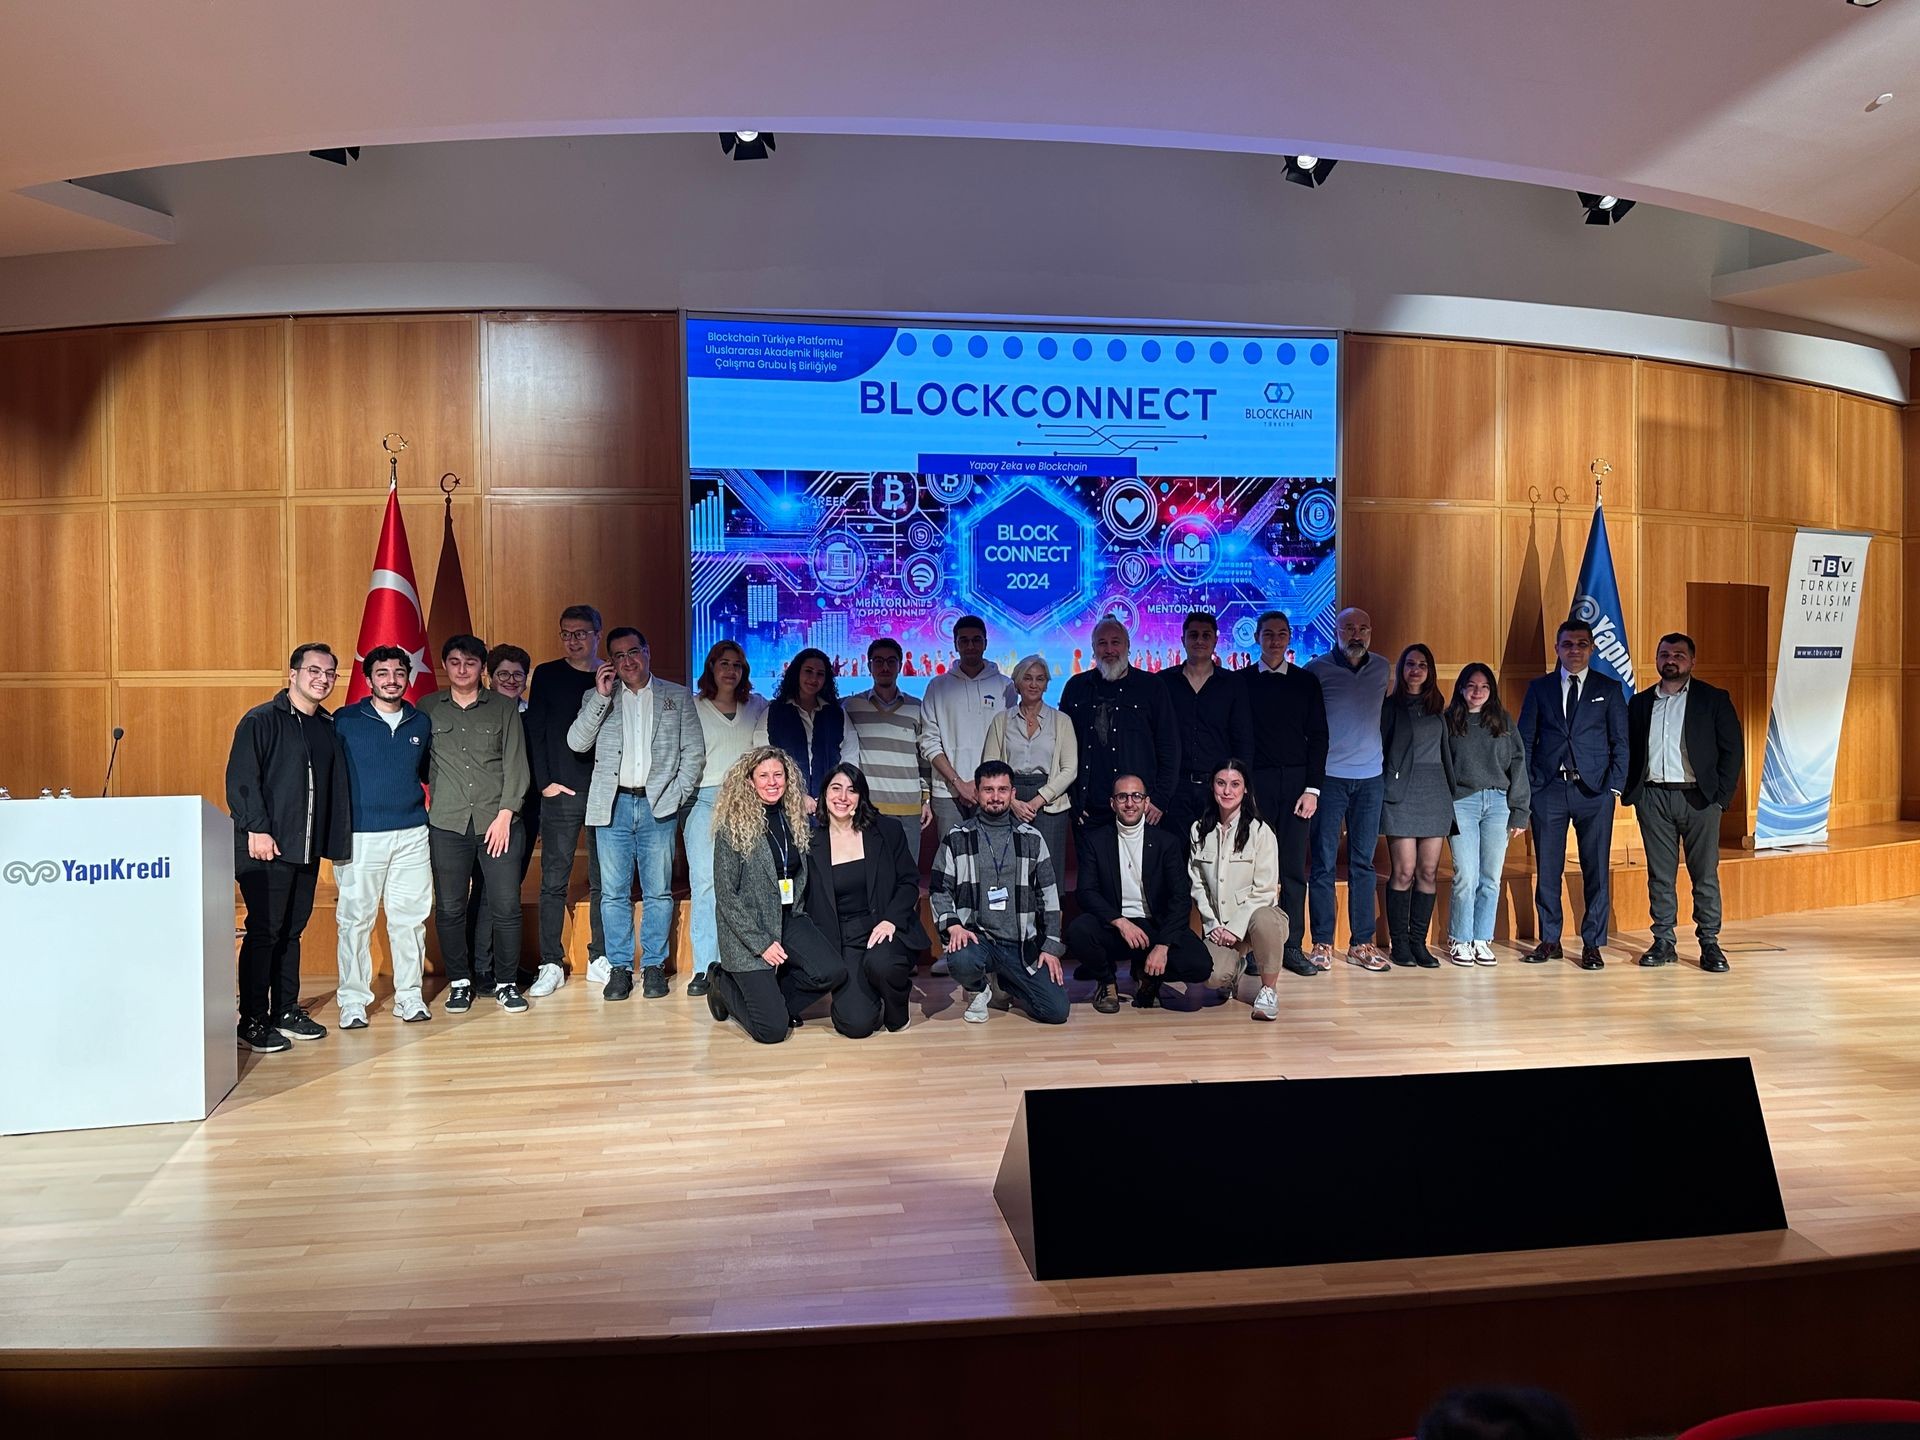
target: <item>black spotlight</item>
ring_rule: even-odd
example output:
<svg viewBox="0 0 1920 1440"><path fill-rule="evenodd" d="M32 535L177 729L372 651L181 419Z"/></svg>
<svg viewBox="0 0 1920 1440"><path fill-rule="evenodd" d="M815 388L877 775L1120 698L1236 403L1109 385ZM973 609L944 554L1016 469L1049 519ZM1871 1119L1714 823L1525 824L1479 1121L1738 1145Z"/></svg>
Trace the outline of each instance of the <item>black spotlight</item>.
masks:
<svg viewBox="0 0 1920 1440"><path fill-rule="evenodd" d="M736 161L768 159L776 148L776 139L772 133L748 130L720 132L719 137L723 151Z"/></svg>
<svg viewBox="0 0 1920 1440"><path fill-rule="evenodd" d="M308 152L310 156L342 166L346 166L359 158L361 151L359 146L316 150Z"/></svg>
<svg viewBox="0 0 1920 1440"><path fill-rule="evenodd" d="M1584 223L1590 225L1609 225L1618 223L1634 206L1634 201L1610 195L1576 192L1585 210Z"/></svg>
<svg viewBox="0 0 1920 1440"><path fill-rule="evenodd" d="M1282 157L1285 163L1285 180L1314 189L1323 183L1338 161L1312 155L1291 155Z"/></svg>

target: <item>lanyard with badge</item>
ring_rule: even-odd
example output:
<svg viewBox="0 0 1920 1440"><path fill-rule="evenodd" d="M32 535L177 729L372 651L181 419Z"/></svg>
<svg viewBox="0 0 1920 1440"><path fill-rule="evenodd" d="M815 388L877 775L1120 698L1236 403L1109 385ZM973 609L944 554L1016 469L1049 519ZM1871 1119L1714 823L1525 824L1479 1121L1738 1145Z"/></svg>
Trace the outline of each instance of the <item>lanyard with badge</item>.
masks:
<svg viewBox="0 0 1920 1440"><path fill-rule="evenodd" d="M770 839L777 852L779 860L779 883L780 902L783 907L791 907L795 902L795 881L791 873L791 843L783 828L770 829Z"/></svg>
<svg viewBox="0 0 1920 1440"><path fill-rule="evenodd" d="M996 883L987 888L987 906L990 911L1004 912L1009 908L1009 890L1004 881L1005 871L1014 851L1014 844L1012 838L996 853L994 847L982 832L982 845L987 857L993 864Z"/></svg>

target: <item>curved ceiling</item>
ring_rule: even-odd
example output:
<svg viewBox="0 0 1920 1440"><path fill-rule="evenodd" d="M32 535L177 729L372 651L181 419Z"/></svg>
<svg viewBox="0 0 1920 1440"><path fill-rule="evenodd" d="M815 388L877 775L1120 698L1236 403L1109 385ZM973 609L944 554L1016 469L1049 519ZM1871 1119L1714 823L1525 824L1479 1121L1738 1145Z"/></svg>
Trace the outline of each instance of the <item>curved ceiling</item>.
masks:
<svg viewBox="0 0 1920 1440"><path fill-rule="evenodd" d="M636 6L629 0L343 0L302 8L246 0L68 0L7 7L0 25L0 255L166 241L163 219L84 202L60 181L118 171L326 147L510 136L716 130L749 123L774 131L1004 137L1321 154L1622 194L1787 235L1837 253L1819 265L1727 278L1723 298L1893 337L1920 327L1920 0L1855 7L1838 0L1375 0L1190 0L1177 6L1134 0L977 0L969 7L853 0L677 0Z"/></svg>

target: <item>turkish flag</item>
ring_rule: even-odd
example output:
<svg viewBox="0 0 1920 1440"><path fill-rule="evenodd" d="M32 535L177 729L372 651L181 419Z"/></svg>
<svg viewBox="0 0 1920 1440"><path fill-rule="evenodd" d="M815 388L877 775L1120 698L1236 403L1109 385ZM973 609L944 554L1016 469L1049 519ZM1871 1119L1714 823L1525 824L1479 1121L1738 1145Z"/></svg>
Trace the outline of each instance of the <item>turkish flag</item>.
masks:
<svg viewBox="0 0 1920 1440"><path fill-rule="evenodd" d="M371 693L360 662L369 651L384 645L395 645L408 653L411 661L411 678L405 697L410 703L438 689L428 656L425 618L415 582L413 564L396 492L391 489L377 548L346 702L351 705Z"/></svg>

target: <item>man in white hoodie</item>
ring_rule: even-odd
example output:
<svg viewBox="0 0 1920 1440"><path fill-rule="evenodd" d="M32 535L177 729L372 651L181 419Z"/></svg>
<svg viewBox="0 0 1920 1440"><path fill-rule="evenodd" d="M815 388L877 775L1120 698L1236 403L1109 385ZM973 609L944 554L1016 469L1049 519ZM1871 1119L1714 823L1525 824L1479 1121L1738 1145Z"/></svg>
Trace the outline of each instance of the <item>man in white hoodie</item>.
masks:
<svg viewBox="0 0 1920 1440"><path fill-rule="evenodd" d="M922 701L921 752L932 768L931 801L935 839L940 839L974 813L976 802L975 785L970 778L982 761L987 729L1005 705L1009 680L994 662L983 658L987 643L986 623L977 616L965 616L955 622L952 634L957 659L948 669L928 682ZM932 973L947 974L945 955L936 956Z"/></svg>

